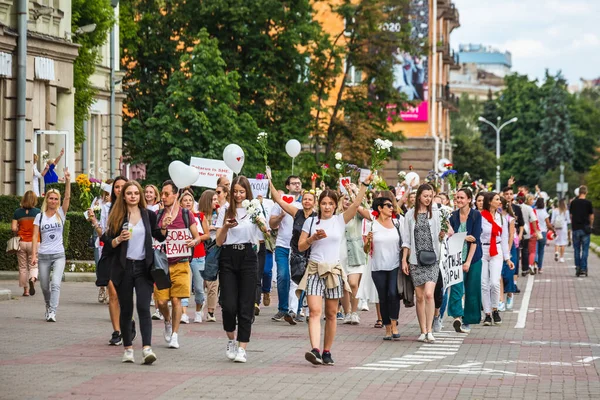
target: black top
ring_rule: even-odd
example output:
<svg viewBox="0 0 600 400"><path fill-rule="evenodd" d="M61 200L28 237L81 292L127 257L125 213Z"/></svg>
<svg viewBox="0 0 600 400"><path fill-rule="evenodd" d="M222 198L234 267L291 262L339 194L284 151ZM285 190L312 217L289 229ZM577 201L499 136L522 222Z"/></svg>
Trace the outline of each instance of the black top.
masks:
<svg viewBox="0 0 600 400"><path fill-rule="evenodd" d="M116 247L112 249L112 240L115 239L108 231L102 235L101 240L104 244L102 252L102 258L107 257L113 257L113 261L111 265L110 278L114 285L118 286L122 280L125 270L127 258L128 241L124 241ZM150 269L154 261L154 253L152 245L152 237L158 241L163 242L167 237L161 233L161 229L157 225L157 215L153 212L151 212L146 209L140 209L142 219L145 229L145 264L147 272L147 278L152 281ZM123 223L128 221L126 216Z"/></svg>
<svg viewBox="0 0 600 400"><path fill-rule="evenodd" d="M303 225L308 218L305 217L304 209L299 209L296 213L293 219L293 228L292 237L290 243L291 250L295 253L301 253L298 248L299 239L302 232ZM313 217L317 215L314 211L309 217Z"/></svg>
<svg viewBox="0 0 600 400"><path fill-rule="evenodd" d="M515 221L515 225L516 233L518 236L519 229L525 225L523 215L521 208L521 206L513 203L512 208L516 218Z"/></svg>
<svg viewBox="0 0 600 400"><path fill-rule="evenodd" d="M579 230L583 230L585 225L590 225L590 215L593 215L593 209L592 204L589 200L585 199L577 198L571 202L569 210L572 220L572 231Z"/></svg>

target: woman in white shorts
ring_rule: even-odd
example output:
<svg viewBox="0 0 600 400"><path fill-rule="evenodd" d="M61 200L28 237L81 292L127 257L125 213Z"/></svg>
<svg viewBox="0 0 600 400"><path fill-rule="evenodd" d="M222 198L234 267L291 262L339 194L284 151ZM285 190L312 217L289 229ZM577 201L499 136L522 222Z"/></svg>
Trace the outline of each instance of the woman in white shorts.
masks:
<svg viewBox="0 0 600 400"><path fill-rule="evenodd" d="M336 211L338 204L338 194L331 190L324 190L319 197L318 206L318 216L307 219L303 227L299 242L299 251L310 251L306 271L299 285L298 290L306 290L309 310L309 335L312 349L305 354L306 360L316 365L324 364L329 366L334 364L330 350L332 346L336 331L336 316L339 299L343 297L344 290L350 290L346 280L346 276L340 263L340 247L345 238L346 225L354 218L372 179L370 175L362 185L360 190L351 206L343 213L336 215ZM319 349L321 328L320 323L322 311L323 297L325 298L325 307L326 321L324 337L324 344L322 356Z"/></svg>

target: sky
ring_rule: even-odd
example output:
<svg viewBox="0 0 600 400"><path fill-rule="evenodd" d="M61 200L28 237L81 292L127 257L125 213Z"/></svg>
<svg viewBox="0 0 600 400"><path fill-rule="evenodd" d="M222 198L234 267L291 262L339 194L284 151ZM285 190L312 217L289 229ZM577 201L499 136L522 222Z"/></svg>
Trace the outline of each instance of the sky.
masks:
<svg viewBox="0 0 600 400"><path fill-rule="evenodd" d="M459 12L461 26L453 31L450 38L451 45L456 51L459 44L475 43L493 46L512 53L513 71L528 75L532 78L543 78L546 68L552 73L562 70L570 85L580 83L580 78L590 79L600 77L600 0L453 0Z"/></svg>

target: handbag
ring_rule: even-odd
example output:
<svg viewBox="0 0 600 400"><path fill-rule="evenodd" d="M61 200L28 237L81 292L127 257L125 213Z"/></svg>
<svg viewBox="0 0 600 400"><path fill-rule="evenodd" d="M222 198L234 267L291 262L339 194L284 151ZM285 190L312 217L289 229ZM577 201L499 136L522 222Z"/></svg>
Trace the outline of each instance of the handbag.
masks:
<svg viewBox="0 0 600 400"><path fill-rule="evenodd" d="M7 244L6 253L11 254L16 254L19 249L20 244L20 240L21 240L19 236L15 236L10 238L7 242Z"/></svg>
<svg viewBox="0 0 600 400"><path fill-rule="evenodd" d="M159 248L154 249L154 261L150 269L151 274L157 288L160 290L166 289L171 287L171 282L169 274L169 268L167 256L164 251L164 245Z"/></svg>
<svg viewBox="0 0 600 400"><path fill-rule="evenodd" d="M221 251L221 247L216 245L216 241L213 241L206 246L205 266L203 271L200 271L202 278L206 281L216 281L218 276L220 257Z"/></svg>
<svg viewBox="0 0 600 400"><path fill-rule="evenodd" d="M291 253L289 262L290 266L290 270L291 278L294 283L299 284L305 274L309 259L310 255L310 247L304 254L295 252ZM309 230L309 238L312 231L312 227L314 222L314 218L313 216Z"/></svg>
<svg viewBox="0 0 600 400"><path fill-rule="evenodd" d="M107 287L110 279L110 271L114 261L115 254L105 254L103 246L101 251L102 251L100 258L96 267L96 276L97 278L95 283L97 287Z"/></svg>
<svg viewBox="0 0 600 400"><path fill-rule="evenodd" d="M418 265L421 266L428 266L436 264L437 260L436 253L433 251L425 250L421 250L417 252L417 257Z"/></svg>

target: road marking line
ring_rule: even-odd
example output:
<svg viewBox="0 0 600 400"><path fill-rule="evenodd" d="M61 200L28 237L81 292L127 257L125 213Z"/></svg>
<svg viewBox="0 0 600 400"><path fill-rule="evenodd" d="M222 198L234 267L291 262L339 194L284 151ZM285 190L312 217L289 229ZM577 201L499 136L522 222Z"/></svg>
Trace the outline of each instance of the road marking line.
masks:
<svg viewBox="0 0 600 400"><path fill-rule="evenodd" d="M378 367L380 368L374 367L352 367L349 369L362 370L381 371L398 371L398 368L388 368Z"/></svg>
<svg viewBox="0 0 600 400"><path fill-rule="evenodd" d="M418 351L414 354L425 355L438 355L449 356L454 355L458 352L443 352L425 351Z"/></svg>
<svg viewBox="0 0 600 400"><path fill-rule="evenodd" d="M588 363L600 358L600 357L595 356L597 357L587 357L579 361L581 363Z"/></svg>
<svg viewBox="0 0 600 400"><path fill-rule="evenodd" d="M528 309L534 282L534 277L530 274L528 277L525 293L522 301L520 311L519 309L518 319L516 324L514 328L517 329L521 329L525 328L528 313Z"/></svg>
<svg viewBox="0 0 600 400"><path fill-rule="evenodd" d="M446 358L446 356L436 355L427 355L429 356L421 355L406 355L402 357L408 359L421 359L425 360L432 361L436 359L441 359Z"/></svg>
<svg viewBox="0 0 600 400"><path fill-rule="evenodd" d="M369 363L371 364L365 364L365 366L372 367L389 367L392 365L373 363ZM394 368L408 368L412 366L410 365L402 365L398 364L400 365L393 365Z"/></svg>
<svg viewBox="0 0 600 400"><path fill-rule="evenodd" d="M447 344L429 343L431 344L426 344L420 347L424 347L441 348L460 348L460 345L451 344Z"/></svg>
<svg viewBox="0 0 600 400"><path fill-rule="evenodd" d="M388 364L386 363L392 364L396 364L396 363L400 364L411 365L419 365L424 363L420 361L409 361L398 359L399 360L391 361L392 360L379 361L379 363L383 363Z"/></svg>

